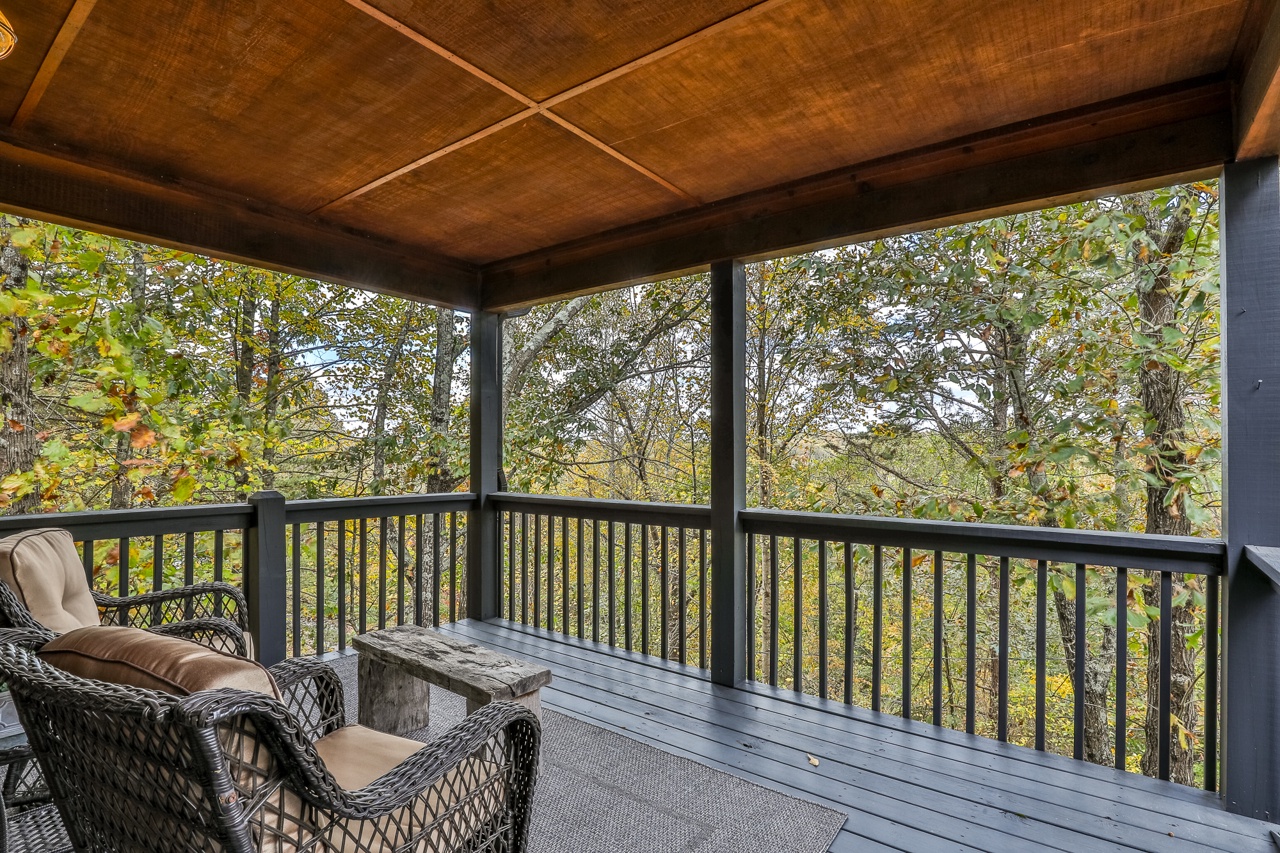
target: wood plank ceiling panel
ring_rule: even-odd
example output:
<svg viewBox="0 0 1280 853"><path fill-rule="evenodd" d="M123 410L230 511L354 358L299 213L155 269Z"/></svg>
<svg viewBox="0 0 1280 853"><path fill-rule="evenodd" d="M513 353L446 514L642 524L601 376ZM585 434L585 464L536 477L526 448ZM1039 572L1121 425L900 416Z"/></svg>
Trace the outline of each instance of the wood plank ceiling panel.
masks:
<svg viewBox="0 0 1280 853"><path fill-rule="evenodd" d="M640 219L655 217L688 206L681 198L594 148L543 116L536 116L498 132L327 211L325 217L339 224L370 229L472 262L496 260Z"/></svg>
<svg viewBox="0 0 1280 853"><path fill-rule="evenodd" d="M656 50L760 2L752 0L582 0L567 4L531 3L526 0L491 0L487 2L440 3L433 0L368 0L373 5L535 100L541 101Z"/></svg>
<svg viewBox="0 0 1280 853"><path fill-rule="evenodd" d="M844 3L837 0L793 0L718 35L559 104L556 111L605 142L704 200L717 199L1001 125L1225 70L1248 4L1242 0L1175 0L1119 4L1097 0L1058 4L997 0L980 5L893 0L876 3Z"/></svg>
<svg viewBox="0 0 1280 853"><path fill-rule="evenodd" d="M7 123L17 111L70 10L75 0L42 0L18 4L6 2L0 8L13 25L19 38L15 51L0 64L0 122Z"/></svg>
<svg viewBox="0 0 1280 853"><path fill-rule="evenodd" d="M418 157L519 111L520 103L338 0L299 0L281 4L231 0L216 4L147 2L99 3L26 127L31 133L156 176L178 176L297 210L311 210Z"/></svg>

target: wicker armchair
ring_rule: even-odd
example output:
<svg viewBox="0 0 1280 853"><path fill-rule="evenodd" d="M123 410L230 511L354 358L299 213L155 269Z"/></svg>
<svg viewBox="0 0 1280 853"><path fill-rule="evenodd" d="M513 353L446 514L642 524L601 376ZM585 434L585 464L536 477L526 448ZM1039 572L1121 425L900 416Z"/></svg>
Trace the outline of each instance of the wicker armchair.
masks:
<svg viewBox="0 0 1280 853"><path fill-rule="evenodd" d="M110 596L91 590L80 566L71 535L66 530L49 528L26 531L0 540L0 628L49 631L57 633L94 624L140 627L162 634L189 639L212 648L243 656L248 656L247 607L242 591L227 583L205 583L125 597ZM32 589L33 584L53 589Z"/></svg>
<svg viewBox="0 0 1280 853"><path fill-rule="evenodd" d="M507 702L488 705L427 746L344 723L342 685L331 668L312 660L289 660L271 669L282 697L223 688L183 696L81 678L48 664L27 648L42 636L0 631L0 676L10 684L20 715L75 846L82 851L281 853L445 853L449 851L524 853L538 758L541 727L528 709ZM369 755L385 755L404 750L392 766L381 768Z"/></svg>

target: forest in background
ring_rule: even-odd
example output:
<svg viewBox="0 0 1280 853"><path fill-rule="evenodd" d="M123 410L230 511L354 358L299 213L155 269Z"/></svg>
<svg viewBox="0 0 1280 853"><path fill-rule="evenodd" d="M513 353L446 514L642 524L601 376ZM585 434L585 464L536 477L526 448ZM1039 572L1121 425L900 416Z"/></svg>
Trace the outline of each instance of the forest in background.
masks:
<svg viewBox="0 0 1280 853"><path fill-rule="evenodd" d="M748 269L748 453L751 504L778 508L1156 533L1217 535L1220 509L1216 185L1197 184L926 232L752 265ZM0 298L10 320L0 340L0 377L5 405L0 500L10 513L238 500L263 487L302 497L452 491L466 485L467 318L454 312L9 216L0 220ZM705 502L709 493L707 281L697 275L540 306L505 323L503 407L506 419L505 475L509 489L641 500ZM1203 592L1192 578L1179 578L1174 589L1174 713L1179 729L1174 778L1195 780L1203 709ZM1112 737L1106 712L1116 690L1114 576L1090 581L1090 660L1085 674L1087 758L1109 764ZM1152 773L1150 679L1159 589L1138 583L1131 590L1128 641L1138 686L1131 702L1134 769ZM1053 608L1059 626L1054 695L1071 696L1075 613L1069 576L1054 570ZM808 603L787 619L814 619ZM757 621L766 621L768 602L756 602ZM817 652L803 648L805 671Z"/></svg>

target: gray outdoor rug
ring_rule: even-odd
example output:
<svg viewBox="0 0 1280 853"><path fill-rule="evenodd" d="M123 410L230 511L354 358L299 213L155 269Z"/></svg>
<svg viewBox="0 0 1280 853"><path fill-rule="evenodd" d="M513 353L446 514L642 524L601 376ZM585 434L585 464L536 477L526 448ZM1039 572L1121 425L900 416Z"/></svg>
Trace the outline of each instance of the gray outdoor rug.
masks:
<svg viewBox="0 0 1280 853"><path fill-rule="evenodd" d="M827 851L847 816L768 789L548 709L544 705L542 757L532 816L530 853L821 853ZM464 717L465 703L460 697L432 687L432 726L412 736L425 742L439 736ZM349 719L355 721L356 675L355 657L331 661L345 683Z"/></svg>

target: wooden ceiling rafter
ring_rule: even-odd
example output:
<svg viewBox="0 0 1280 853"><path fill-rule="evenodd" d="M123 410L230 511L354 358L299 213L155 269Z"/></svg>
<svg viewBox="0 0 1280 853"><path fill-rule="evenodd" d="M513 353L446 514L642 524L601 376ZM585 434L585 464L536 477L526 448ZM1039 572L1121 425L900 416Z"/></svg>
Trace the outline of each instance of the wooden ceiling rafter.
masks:
<svg viewBox="0 0 1280 853"><path fill-rule="evenodd" d="M401 34L524 105L524 110L432 152L312 210L311 214L319 214L352 200L464 147L484 139L492 134L537 115L543 115L588 144L650 180L692 205L702 204L701 199L551 110L556 106L625 75L658 61L732 28L739 26L792 0L765 0L548 98L540 102L527 96L391 15L364 0L344 0L351 6Z"/></svg>
<svg viewBox="0 0 1280 853"><path fill-rule="evenodd" d="M47 90L53 78L92 10L98 0L77 0L69 12L51 46L47 52L22 102L10 122L12 127L21 129L31 117Z"/></svg>

